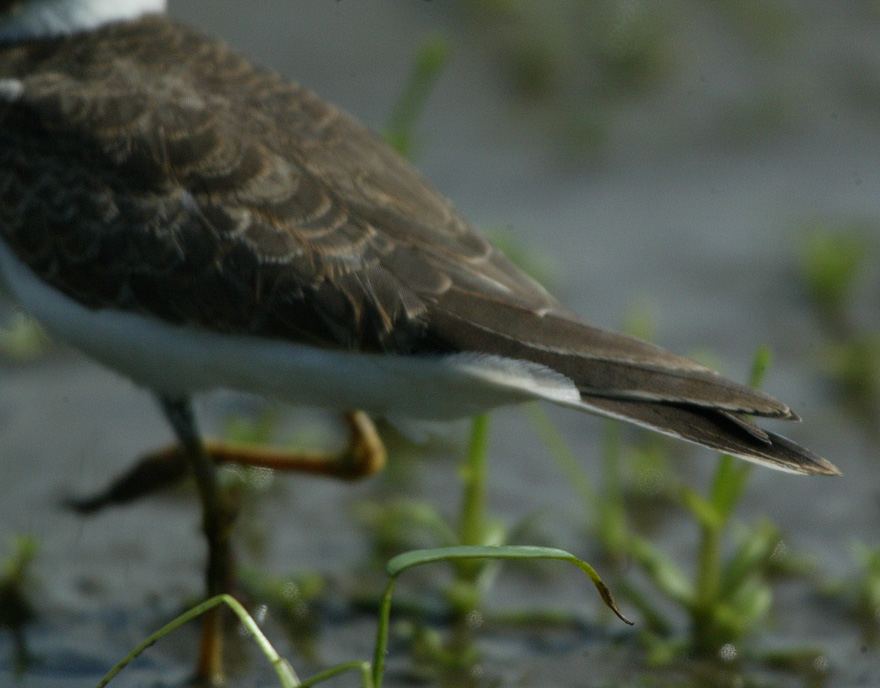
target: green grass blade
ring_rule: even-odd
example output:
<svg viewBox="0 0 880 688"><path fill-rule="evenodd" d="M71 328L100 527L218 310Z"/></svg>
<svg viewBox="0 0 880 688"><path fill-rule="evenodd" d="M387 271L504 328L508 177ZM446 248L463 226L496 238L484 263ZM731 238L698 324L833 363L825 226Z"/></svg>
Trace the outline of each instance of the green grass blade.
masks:
<svg viewBox="0 0 880 688"><path fill-rule="evenodd" d="M349 671L359 671L361 674L364 688L372 688L373 684L371 670L371 666L369 662L355 660L338 665L321 672L313 676L299 684L299 688L308 688L328 680L336 676Z"/></svg>
<svg viewBox="0 0 880 688"><path fill-rule="evenodd" d="M577 566L588 576L596 587L606 605L624 622L632 624L619 609L608 587L604 584L596 571L588 564L570 553L560 549L545 547L505 545L507 546L465 546L417 550L404 553L395 557L388 562L386 569L389 576L396 577L406 570L415 566L441 561L476 558L487 559L546 559L567 561Z"/></svg>
<svg viewBox="0 0 880 688"><path fill-rule="evenodd" d="M428 38L422 45L417 54L413 70L401 96L393 111L390 123L385 135L386 140L400 153L408 158L412 154L415 122L424 107L427 99L447 61L448 53L448 44L442 37L436 35Z"/></svg>
<svg viewBox="0 0 880 688"><path fill-rule="evenodd" d="M188 622L220 604L227 604L238 617L242 624L250 634L275 669L280 681L282 688L297 688L302 685L291 666L277 652L262 632L257 624L244 607L230 595L224 594L209 599L181 615L151 635L141 643L109 672L95 688L104 688L126 666L152 645Z"/></svg>
<svg viewBox="0 0 880 688"><path fill-rule="evenodd" d="M716 529L722 527L724 520L724 516L718 507L714 493L712 502L708 501L701 495L691 488L687 487L683 487L680 492L680 498L684 506L701 526L705 528ZM722 471L719 469L718 474L720 475Z"/></svg>
<svg viewBox="0 0 880 688"><path fill-rule="evenodd" d="M744 492L751 469L752 464L746 463L739 459L723 453L720 458L710 491L710 500L716 511L721 523L718 527L723 527L740 501Z"/></svg>
<svg viewBox="0 0 880 688"><path fill-rule="evenodd" d="M372 683L375 688L381 688L387 651L388 637L390 622L390 612L392 599L396 578L392 576L383 595L380 605L376 641L372 666Z"/></svg>
<svg viewBox="0 0 880 688"><path fill-rule="evenodd" d="M568 561L582 570L592 581L606 605L624 622L631 625L633 622L626 618L618 607L609 589L590 565L564 550L546 547L505 545L507 546L461 546L414 550L399 555L391 559L386 566L386 572L391 577L380 604L379 622L373 663L372 684L375 688L381 688L384 671L390 621L390 613L392 597L397 577L408 569L421 565L444 561L454 561L468 559L544 559Z"/></svg>

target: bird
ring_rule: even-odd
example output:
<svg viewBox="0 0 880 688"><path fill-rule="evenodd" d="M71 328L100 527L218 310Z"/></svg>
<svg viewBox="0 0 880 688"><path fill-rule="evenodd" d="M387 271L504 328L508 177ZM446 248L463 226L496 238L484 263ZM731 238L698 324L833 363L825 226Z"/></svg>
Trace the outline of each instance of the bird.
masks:
<svg viewBox="0 0 880 688"><path fill-rule="evenodd" d="M165 0L0 0L0 274L14 300L56 336L155 395L178 441L149 457L127 477L130 484L163 466L171 474L193 473L200 494L208 553L207 594L231 589L229 532L235 516L217 483L217 461L289 467L348 476L376 470L385 458L371 417L447 420L479 414L500 406L536 400L614 418L790 473L838 475L836 466L790 440L757 426L752 417L799 421L787 404L656 345L592 325L521 271L459 214L451 203L379 136L304 86L250 61L229 45L169 18ZM198 431L191 403L193 395L216 388L242 390L300 405L346 412L353 440L342 461L206 442ZM220 614L207 615L196 672L209 684L223 683Z"/></svg>

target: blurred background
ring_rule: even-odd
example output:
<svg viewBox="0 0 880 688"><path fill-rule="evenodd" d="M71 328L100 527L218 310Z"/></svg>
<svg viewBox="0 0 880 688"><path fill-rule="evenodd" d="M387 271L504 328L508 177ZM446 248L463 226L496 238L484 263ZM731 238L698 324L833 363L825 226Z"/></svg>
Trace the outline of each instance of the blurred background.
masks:
<svg viewBox="0 0 880 688"><path fill-rule="evenodd" d="M798 426L773 427L839 465L842 479L807 479L759 469L750 474L730 532L718 545L727 563L743 564L742 542L773 544L755 571L755 597L732 616L749 621L739 637L722 637L716 648L679 648L700 619L649 573L658 553L630 547L601 528L627 512L625 528L645 538L699 589L707 533L688 490L710 494L718 461L710 452L646 439L572 412L503 410L492 416L486 508L517 542L559 545L594 562L638 624L633 631L610 622L577 575L554 567L512 572L487 594L487 608L533 606L574 610L564 624L489 627L474 640L475 654L454 672L417 651L425 627L453 633L455 614L427 576L410 591L435 602L432 612L398 630L389 685L411 682L517 686L693 685L868 686L876 681L880 580L880 480L876 476L880 397L880 4L866 0L837 3L784 0L565 1L473 0L397 3L170 0L173 17L227 40L253 59L303 83L395 142L461 212L574 309L598 325L631 331L746 381L756 351L766 344L773 356L762 386L805 418ZM11 628L31 610L34 619L23 631L33 663L24 661L17 632L0 633L0 680L5 686L25 663L18 686L89 687L122 655L199 594L203 559L196 502L186 490L82 520L59 508L61 498L98 489L141 454L172 439L149 395L41 334L3 300L0 369L0 556L7 556L6 593L18 602L0 616ZM369 592L382 590L373 557L395 553L395 545L433 545L422 521L404 535L381 530L425 512L454 521L463 496L459 476L469 426L465 422L420 448L387 428L393 451L389 475L352 486L296 476L245 476L241 556L266 576L290 576L299 602L315 612L293 624L261 602L267 622L290 631L281 642L293 662L318 667L370 654ZM221 392L198 401L203 429L321 447L342 441L335 419ZM117 685L180 685L194 651L194 631L184 631L118 679ZM251 657L240 671L242 685L271 685L271 672ZM583 474L578 477L551 440L555 427ZM420 106L402 99L408 86L426 99ZM379 508L397 500L408 506L395 515ZM774 536L748 538L766 525ZM622 465L609 466L615 445Z"/></svg>

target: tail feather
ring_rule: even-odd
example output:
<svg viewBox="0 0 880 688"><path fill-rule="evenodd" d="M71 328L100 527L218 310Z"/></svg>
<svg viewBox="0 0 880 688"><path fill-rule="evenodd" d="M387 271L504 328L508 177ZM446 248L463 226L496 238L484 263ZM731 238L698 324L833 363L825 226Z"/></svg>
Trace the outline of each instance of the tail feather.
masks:
<svg viewBox="0 0 880 688"><path fill-rule="evenodd" d="M805 474L840 475L840 471L831 463L782 436L764 431L758 436L742 423L748 419L726 412L686 405L641 402L583 395L584 409L603 415L623 420L776 469L794 473Z"/></svg>
<svg viewBox="0 0 880 688"><path fill-rule="evenodd" d="M763 392L728 379L706 367L643 341L589 325L571 313L550 307L538 310L454 287L449 289L431 312L432 336L447 350L487 354L539 364L570 380L581 395L579 408L626 421L783 471L805 474L840 475L836 466L785 438L758 427L749 415L799 421L798 416L786 405Z"/></svg>
<svg viewBox="0 0 880 688"><path fill-rule="evenodd" d="M754 415L787 419L798 418L789 407L763 392L726 378L708 368L643 341L552 313L541 315L501 304L484 304L480 300L460 298L454 302L456 309L439 308L432 314L431 323L442 335L443 340L458 350L486 353L542 364L570 379L582 393L592 396L621 398L635 401L680 403ZM462 316L466 305L469 310L469 317Z"/></svg>
<svg viewBox="0 0 880 688"><path fill-rule="evenodd" d="M748 433L753 437L765 444L771 444L772 442L769 433L757 425L747 416L731 412L721 411L722 415Z"/></svg>

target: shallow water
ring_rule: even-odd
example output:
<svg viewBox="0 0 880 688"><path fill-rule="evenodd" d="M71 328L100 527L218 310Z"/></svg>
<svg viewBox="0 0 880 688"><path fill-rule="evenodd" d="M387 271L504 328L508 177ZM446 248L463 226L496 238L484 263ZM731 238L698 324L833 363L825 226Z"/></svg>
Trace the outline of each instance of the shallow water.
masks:
<svg viewBox="0 0 880 688"><path fill-rule="evenodd" d="M441 31L451 42L451 59L418 126L418 166L473 220L548 254L555 267L556 293L599 325L618 327L634 304L648 302L656 318L658 343L683 353L712 349L730 375L743 379L756 346L770 344L775 358L765 389L793 405L806 421L784 431L841 466L843 479L806 479L757 470L740 515L744 522L767 516L783 530L789 547L816 560L824 577L852 572L849 541L876 543L880 489L872 466L878 450L835 404L812 359L824 342L795 280L795 249L804 222L815 217L876 219L880 182L880 102L865 84L880 83L879 20L853 5L800 2L796 32L780 57L748 50L700 13L680 49L690 57L675 78L653 97L621 107L604 157L577 165L561 154L547 118L513 102L499 85L496 62L466 19L445 3L171 2L174 15L230 40L253 58L307 84L375 128L382 128L407 75L414 52L430 31ZM198 594L203 557L195 501L186 495L158 498L82 521L58 508L59 497L100 487L139 454L172 439L150 396L68 350L56 349L36 364L0 363L0 446L4 485L0 490L0 544L14 533L29 533L39 541L37 622L27 633L39 661L18 685L55 688L90 687L116 659ZM574 607L588 627L576 632L486 632L483 669L503 685L603 685L616 676L637 677L638 651L626 644L615 650L604 633L627 639L628 629L589 625L597 616L596 599L575 574L564 570L537 584L522 574L504 577L492 600ZM280 478L258 512L267 538L260 565L279 574L304 569L326 572L341 590L349 590L367 546L353 516L358 503L384 489L378 480L352 487L309 478ZM576 498L518 410L504 410L494 417L490 507L510 522L539 511L560 545L586 555L591 549L579 532L582 515ZM820 645L829 659L826 686L875 685L880 658L838 609L817 597L806 584L787 584L779 592L767 645ZM770 72L794 90L783 125L750 143L730 142L719 123L730 104L757 90ZM187 675L195 634L184 630L118 679L118 686L178 686ZM331 608L321 628L319 646L323 662L369 656L372 629L369 617ZM451 514L458 499L454 465L438 460L419 467L417 493ZM568 412L552 413L585 466L598 466L601 421ZM694 528L672 517L657 535L664 549L684 562L693 558ZM214 431L241 400L223 393L199 402L203 425ZM864 279L858 311L866 324L878 322L877 272ZM256 656L241 672L239 685L271 685L271 673ZM0 685L11 684L11 639L0 632ZM391 685L405 685L406 659L398 646ZM680 465L700 483L712 462L694 460ZM772 685L803 685L803 679L779 674L762 677ZM357 685L353 676L337 685Z"/></svg>

